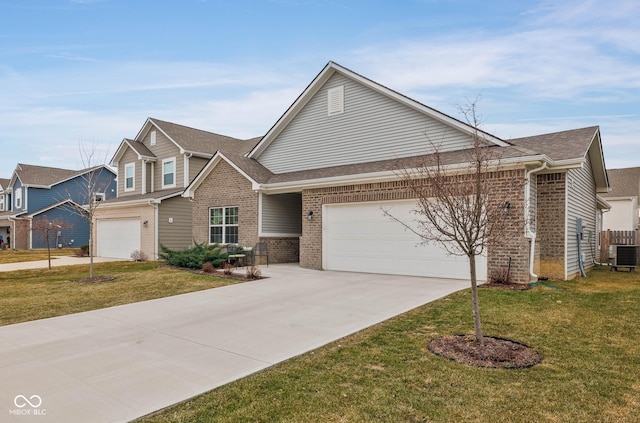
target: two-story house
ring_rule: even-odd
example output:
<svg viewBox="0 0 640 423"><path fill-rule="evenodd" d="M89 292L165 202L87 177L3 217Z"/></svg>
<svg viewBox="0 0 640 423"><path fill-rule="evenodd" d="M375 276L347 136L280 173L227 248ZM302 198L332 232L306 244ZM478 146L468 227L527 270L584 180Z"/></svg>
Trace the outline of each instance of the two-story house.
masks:
<svg viewBox="0 0 640 423"><path fill-rule="evenodd" d="M191 201L181 196L182 192L216 152L223 151L229 154L245 154L257 143L258 139L242 140L155 119L149 117L134 139L123 139L110 162L118 171L117 197L102 204L95 214L95 228L96 254L101 257L130 258L132 252L141 251L148 259L157 259L161 245L175 249L189 248L193 243ZM223 187L227 181L219 181Z"/></svg>
<svg viewBox="0 0 640 423"><path fill-rule="evenodd" d="M114 171L103 165L81 170L74 170L23 164L18 164L10 179L0 180L0 234L3 238L3 242L15 249L45 248L47 245L44 238L36 230L39 220L57 221L63 223L62 228L56 228L55 235L56 244L67 247L78 247L89 243L89 222L82 214L81 207L93 200L88 197L93 194L99 202L116 196L116 176ZM92 181L92 189L88 189L88 181Z"/></svg>

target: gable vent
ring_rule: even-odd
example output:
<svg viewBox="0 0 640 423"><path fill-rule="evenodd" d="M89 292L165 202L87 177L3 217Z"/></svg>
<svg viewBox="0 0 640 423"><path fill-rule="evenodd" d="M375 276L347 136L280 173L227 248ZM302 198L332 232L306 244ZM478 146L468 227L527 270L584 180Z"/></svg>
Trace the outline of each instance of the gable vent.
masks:
<svg viewBox="0 0 640 423"><path fill-rule="evenodd" d="M344 113L344 86L342 85L337 87L329 89L328 92L328 116Z"/></svg>
<svg viewBox="0 0 640 423"><path fill-rule="evenodd" d="M150 136L150 144L151 146L155 146L156 144L156 131L154 130L155 131L151 131Z"/></svg>

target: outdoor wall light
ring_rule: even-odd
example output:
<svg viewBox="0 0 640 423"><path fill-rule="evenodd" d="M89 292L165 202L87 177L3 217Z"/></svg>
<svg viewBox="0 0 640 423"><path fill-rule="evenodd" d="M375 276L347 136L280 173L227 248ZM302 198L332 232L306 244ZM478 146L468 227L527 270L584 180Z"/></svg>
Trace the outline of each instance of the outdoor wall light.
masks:
<svg viewBox="0 0 640 423"><path fill-rule="evenodd" d="M505 215L508 214L511 207L511 205L509 201L504 202L503 211Z"/></svg>
<svg viewBox="0 0 640 423"><path fill-rule="evenodd" d="M313 211L309 210L311 211L308 211L307 215L307 219L310 220L312 220L313 215Z"/></svg>
<svg viewBox="0 0 640 423"><path fill-rule="evenodd" d="M145 220L143 223L144 226L147 226L148 224L148 220Z"/></svg>

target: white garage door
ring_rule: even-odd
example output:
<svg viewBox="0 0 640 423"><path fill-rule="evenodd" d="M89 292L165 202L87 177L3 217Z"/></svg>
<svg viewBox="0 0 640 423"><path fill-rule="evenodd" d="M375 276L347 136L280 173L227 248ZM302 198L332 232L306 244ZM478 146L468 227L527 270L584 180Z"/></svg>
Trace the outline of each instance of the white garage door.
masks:
<svg viewBox="0 0 640 423"><path fill-rule="evenodd" d="M97 220L97 256L102 257L129 259L133 251L140 249L140 219L112 219L107 220Z"/></svg>
<svg viewBox="0 0 640 423"><path fill-rule="evenodd" d="M390 201L386 202L358 203L325 205L323 211L323 268L333 270L462 279L469 279L468 258L449 255L438 244L418 245L419 240L416 234L408 230L401 224L394 221L382 212L387 209L392 215L413 226L414 216L411 211L415 206L415 201ZM486 257L478 257L476 261L478 280L483 282L487 276L487 264Z"/></svg>

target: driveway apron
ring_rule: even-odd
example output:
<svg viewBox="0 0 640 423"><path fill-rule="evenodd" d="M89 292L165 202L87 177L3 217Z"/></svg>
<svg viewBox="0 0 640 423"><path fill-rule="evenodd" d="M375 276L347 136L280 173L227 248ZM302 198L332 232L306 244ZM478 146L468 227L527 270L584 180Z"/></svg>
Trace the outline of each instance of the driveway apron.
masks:
<svg viewBox="0 0 640 423"><path fill-rule="evenodd" d="M309 270L293 265L273 265L262 270L267 279L155 300L30 322L0 327L0 421L81 422L124 422L174 404L318 347L469 286L469 281Z"/></svg>

